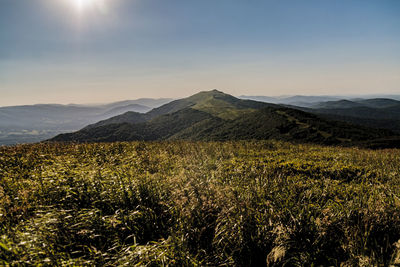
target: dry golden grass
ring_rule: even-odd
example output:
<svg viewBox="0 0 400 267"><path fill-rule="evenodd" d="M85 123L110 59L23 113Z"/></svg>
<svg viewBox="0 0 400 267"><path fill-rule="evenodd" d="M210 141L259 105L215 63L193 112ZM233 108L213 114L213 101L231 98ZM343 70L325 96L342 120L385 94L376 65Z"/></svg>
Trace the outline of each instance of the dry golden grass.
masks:
<svg viewBox="0 0 400 267"><path fill-rule="evenodd" d="M143 142L99 144L39 144L0 148L0 263L4 265L84 265L191 266L195 265L228 266L279 266L283 265L306 266L316 265L331 266L386 266L399 263L400 217L400 150L371 150L303 145L269 141L265 142Z"/></svg>

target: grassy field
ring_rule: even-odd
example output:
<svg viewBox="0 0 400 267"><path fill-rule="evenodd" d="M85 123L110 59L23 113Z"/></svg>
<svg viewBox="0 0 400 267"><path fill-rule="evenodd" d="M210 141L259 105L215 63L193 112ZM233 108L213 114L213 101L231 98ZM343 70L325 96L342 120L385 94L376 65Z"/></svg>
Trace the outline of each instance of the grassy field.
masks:
<svg viewBox="0 0 400 267"><path fill-rule="evenodd" d="M142 142L99 144L39 144L0 148L0 265L88 265L187 266L203 265L216 266L384 266L400 264L400 150L367 150L272 142Z"/></svg>

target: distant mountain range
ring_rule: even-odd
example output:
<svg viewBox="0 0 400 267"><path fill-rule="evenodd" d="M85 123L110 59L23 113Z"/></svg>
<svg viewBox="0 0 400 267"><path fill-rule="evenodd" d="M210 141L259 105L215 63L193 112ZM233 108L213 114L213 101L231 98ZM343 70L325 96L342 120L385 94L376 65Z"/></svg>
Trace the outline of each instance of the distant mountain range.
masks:
<svg viewBox="0 0 400 267"><path fill-rule="evenodd" d="M342 99L340 97L332 96L305 96L301 95L276 97L264 96L247 96L243 95L238 97L241 99L244 99L264 102L278 104L292 105L299 106L307 106L310 104L328 101L333 101Z"/></svg>
<svg viewBox="0 0 400 267"><path fill-rule="evenodd" d="M171 99L156 99L142 98L144 99L130 100L105 104L89 105L77 105L73 104L69 105L47 104L0 107L0 145L30 142L37 142L54 136L59 133L78 130L91 123L118 115L129 111L133 111L143 113L147 112L153 108L160 106L173 100Z"/></svg>
<svg viewBox="0 0 400 267"><path fill-rule="evenodd" d="M217 90L201 92L187 98L173 101L145 113L129 112L89 125L81 130L56 136L50 141L97 142L128 141L135 140L174 140L178 139L193 140L224 140L275 139L298 142L310 142L324 144L354 145L354 144L383 147L397 145L399 138L391 131L353 125L349 123L330 120L314 114L318 110L322 110L320 98L314 98L317 109L298 107L291 107L251 100L237 98ZM382 105L377 101L369 101L369 105ZM343 105L352 106L346 100ZM355 105L366 105L355 101ZM303 111L299 109L306 109L312 113ZM337 101L327 101L332 103Z"/></svg>
<svg viewBox="0 0 400 267"><path fill-rule="evenodd" d="M304 142L314 142L324 144L346 144L363 143L370 146L395 146L399 145L396 135L400 134L400 96L380 97L373 98L329 96L297 96L279 97L257 96L241 96L237 98L216 90L199 93L187 98L175 100L165 98L159 99L146 98L93 105L62 105L52 104L0 107L0 145L42 141L57 136L51 140L64 141L90 142L99 141L150 140L169 140L178 139L201 140L275 139Z"/></svg>
<svg viewBox="0 0 400 267"><path fill-rule="evenodd" d="M249 96L240 96L244 99L252 99L272 103L280 104L292 108L315 114L326 119L341 121L363 126L381 129L388 129L400 134L400 95L370 95L364 97L372 97L370 98L355 97L323 96L301 96L279 97Z"/></svg>
<svg viewBox="0 0 400 267"><path fill-rule="evenodd" d="M377 99L355 100L351 101L347 100L331 101L312 104L307 107L292 107L308 112L313 113L325 118L330 119L348 122L353 124L376 128L388 129L400 134L400 101L383 98L375 98Z"/></svg>
<svg viewBox="0 0 400 267"><path fill-rule="evenodd" d="M264 102L278 104L290 105L304 107L309 107L315 104L331 101L335 101L346 100L354 101L372 99L389 99L396 100L400 101L400 95L385 95L369 95L347 96L308 96L304 95L284 96L273 97L267 96L253 96L245 95L239 96L239 98Z"/></svg>

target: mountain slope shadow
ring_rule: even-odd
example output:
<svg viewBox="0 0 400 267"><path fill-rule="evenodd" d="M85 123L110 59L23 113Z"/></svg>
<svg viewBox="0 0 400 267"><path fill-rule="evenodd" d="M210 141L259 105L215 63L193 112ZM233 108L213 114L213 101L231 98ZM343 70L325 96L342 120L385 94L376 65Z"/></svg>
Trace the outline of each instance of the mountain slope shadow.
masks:
<svg viewBox="0 0 400 267"><path fill-rule="evenodd" d="M390 131L357 126L348 123L328 120L310 113L278 105L249 100L242 100L216 90L197 93L187 98L176 100L143 114L130 112L88 126L77 132L58 135L49 141L102 142L144 140L174 140L178 139L193 140L244 140L255 139L259 140L272 139L301 142L309 142L323 144L348 145L373 143L373 140L379 140L379 144L385 144L384 140L391 140L391 147L398 138Z"/></svg>

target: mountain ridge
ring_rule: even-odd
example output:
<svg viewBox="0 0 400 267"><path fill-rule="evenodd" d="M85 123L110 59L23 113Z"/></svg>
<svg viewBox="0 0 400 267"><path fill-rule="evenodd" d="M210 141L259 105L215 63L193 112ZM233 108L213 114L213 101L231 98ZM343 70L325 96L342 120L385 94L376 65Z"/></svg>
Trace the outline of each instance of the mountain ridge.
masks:
<svg viewBox="0 0 400 267"><path fill-rule="evenodd" d="M278 139L288 141L343 145L378 139L383 140L395 135L390 131L356 126L348 123L328 120L307 112L279 105L250 100L245 100L234 97L217 90L204 91L183 99L178 99L143 114L128 112L88 126L77 132L62 134L55 137L49 141L84 142L106 142L144 140L148 141L184 139L189 140L215 140L219 141L230 140L267 139Z"/></svg>
<svg viewBox="0 0 400 267"><path fill-rule="evenodd" d="M324 102L313 105L309 107L290 106L293 108L301 110L321 116L327 119L342 121L358 125L375 128L387 129L400 134L400 101L390 99L376 98L374 99L370 99L356 100L352 101L353 105L351 107L347 102L344 104L343 100L334 102Z"/></svg>

